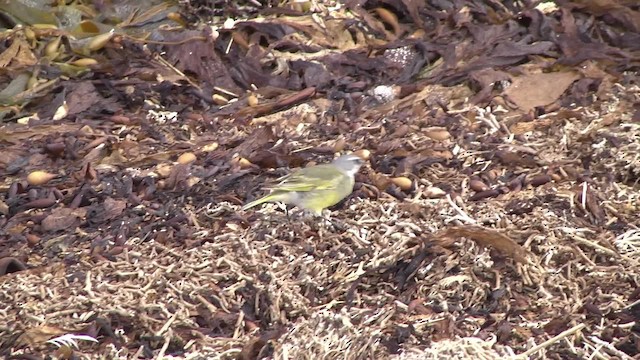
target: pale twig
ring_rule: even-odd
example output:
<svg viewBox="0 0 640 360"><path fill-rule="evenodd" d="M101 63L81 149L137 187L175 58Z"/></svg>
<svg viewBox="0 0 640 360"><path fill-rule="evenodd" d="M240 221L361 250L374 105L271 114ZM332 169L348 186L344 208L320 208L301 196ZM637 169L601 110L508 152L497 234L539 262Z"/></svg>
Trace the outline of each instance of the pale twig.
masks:
<svg viewBox="0 0 640 360"><path fill-rule="evenodd" d="M473 224L477 223L477 221L469 216L465 211L455 204L451 198L450 194L446 194L446 199L450 205L459 215L459 217L469 223Z"/></svg>
<svg viewBox="0 0 640 360"><path fill-rule="evenodd" d="M224 94L235 98L239 98L240 95L237 94L229 90L216 86L215 87L214 85L213 90L220 92Z"/></svg>
<svg viewBox="0 0 640 360"><path fill-rule="evenodd" d="M632 229L620 235L614 239L613 243L618 249L622 253L630 253L628 252L636 253L640 252L640 230Z"/></svg>
<svg viewBox="0 0 640 360"><path fill-rule="evenodd" d="M78 344L76 340L83 340L87 341L98 342L96 339L88 335L66 334L49 340L48 339L47 343L55 345L59 348L63 346L72 347L78 349Z"/></svg>
<svg viewBox="0 0 640 360"><path fill-rule="evenodd" d="M584 211L587 211L587 206L586 202L587 194L587 189L588 187L587 182L583 182L582 185L582 193L581 204Z"/></svg>
<svg viewBox="0 0 640 360"><path fill-rule="evenodd" d="M585 328L587 326L584 324L579 324L569 329L546 341L532 348L521 354L520 354L515 358L520 359L525 359L529 356L561 340L566 337L575 333Z"/></svg>
<svg viewBox="0 0 640 360"><path fill-rule="evenodd" d="M234 332L232 337L235 339L239 339L241 336L244 321L245 315L244 311L240 311L238 318L236 322Z"/></svg>
<svg viewBox="0 0 640 360"><path fill-rule="evenodd" d="M176 319L178 314L176 313L174 313L165 323L160 330L156 332L155 336L160 336L166 332L171 326Z"/></svg>
<svg viewBox="0 0 640 360"><path fill-rule="evenodd" d="M624 309L629 309L635 306L640 304L640 299L624 307Z"/></svg>
<svg viewBox="0 0 640 360"><path fill-rule="evenodd" d="M156 355L155 359L160 360L164 358L164 354L166 353L166 349L167 350L171 340L171 335L169 334L165 337L165 341L157 356Z"/></svg>
<svg viewBox="0 0 640 360"><path fill-rule="evenodd" d="M598 250L615 257L619 257L620 255L616 252L615 251L600 245L587 239L580 236L574 234L568 233L567 235L578 242Z"/></svg>
<svg viewBox="0 0 640 360"><path fill-rule="evenodd" d="M615 356L619 357L621 359L627 359L631 360L632 358L625 353L615 348L615 346L610 343L603 340L595 336L589 336L588 339L592 341L596 344L601 348L603 348L607 351Z"/></svg>

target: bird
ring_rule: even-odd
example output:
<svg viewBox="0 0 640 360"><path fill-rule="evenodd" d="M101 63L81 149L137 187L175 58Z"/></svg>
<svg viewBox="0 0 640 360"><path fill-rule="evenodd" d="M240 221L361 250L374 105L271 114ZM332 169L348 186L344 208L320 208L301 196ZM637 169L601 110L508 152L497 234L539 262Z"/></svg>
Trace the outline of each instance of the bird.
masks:
<svg viewBox="0 0 640 360"><path fill-rule="evenodd" d="M330 163L312 166L297 170L281 178L279 183L270 188L270 194L250 202L243 206L241 210L246 210L266 202L280 202L293 205L322 217L323 210L338 203L352 193L355 182L355 175L363 164L365 160L354 154L346 154L337 158Z"/></svg>

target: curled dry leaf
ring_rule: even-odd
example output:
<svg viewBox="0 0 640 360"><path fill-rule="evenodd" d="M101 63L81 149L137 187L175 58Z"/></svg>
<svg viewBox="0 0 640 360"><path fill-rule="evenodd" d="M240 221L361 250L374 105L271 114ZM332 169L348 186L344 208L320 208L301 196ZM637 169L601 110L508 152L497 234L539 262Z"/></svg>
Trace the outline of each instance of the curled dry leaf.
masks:
<svg viewBox="0 0 640 360"><path fill-rule="evenodd" d="M593 222L598 225L602 224L606 220L606 215L602 206L601 205L602 202L599 198L594 188L586 183L584 183L577 192L576 200L587 207L583 210L590 212L593 216ZM582 197L586 195L586 197Z"/></svg>
<svg viewBox="0 0 640 360"><path fill-rule="evenodd" d="M489 187L482 181L478 179L473 179L469 181L469 186L472 190L476 192L480 192L489 190Z"/></svg>
<svg viewBox="0 0 640 360"><path fill-rule="evenodd" d="M169 176L171 172L173 167L171 164L164 163L162 164L158 164L156 167L154 172L158 174L161 178L165 178Z"/></svg>
<svg viewBox="0 0 640 360"><path fill-rule="evenodd" d="M96 60L92 58L82 58L71 62L72 65L86 67L96 65L98 64L97 60Z"/></svg>
<svg viewBox="0 0 640 360"><path fill-rule="evenodd" d="M365 149L361 149L354 152L355 155L366 161L367 161L370 159L371 153L369 150Z"/></svg>
<svg viewBox="0 0 640 360"><path fill-rule="evenodd" d="M529 111L539 106L547 105L558 99L569 87L572 83L581 77L579 73L571 71L566 72L540 73L523 75L515 78L512 85L504 93L523 111Z"/></svg>
<svg viewBox="0 0 640 360"><path fill-rule="evenodd" d="M425 189L424 194L427 198L439 198L445 196L447 193L439 187L432 186Z"/></svg>
<svg viewBox="0 0 640 360"><path fill-rule="evenodd" d="M54 114L52 118L53 121L58 121L63 119L67 117L69 110L68 106L66 102L62 102L64 103L58 107Z"/></svg>
<svg viewBox="0 0 640 360"><path fill-rule="evenodd" d="M374 173L369 176L369 177L372 184L379 190L384 191L391 183L391 181L388 176L378 173Z"/></svg>
<svg viewBox="0 0 640 360"><path fill-rule="evenodd" d="M37 186L45 184L56 177L58 176L56 174L52 174L44 171L34 171L27 175L27 181L30 185Z"/></svg>
<svg viewBox="0 0 640 360"><path fill-rule="evenodd" d="M551 176L547 174L538 174L540 175L536 175L531 178L530 178L528 182L533 186L537 187L545 184L553 180Z"/></svg>
<svg viewBox="0 0 640 360"><path fill-rule="evenodd" d="M214 151L218 149L219 145L217 142L214 142L203 146L201 150L204 152L210 152Z"/></svg>
<svg viewBox="0 0 640 360"><path fill-rule="evenodd" d="M537 119L539 120L523 122L518 122L510 126L509 129L514 135L520 135L536 130L540 130L544 128L548 127L553 124L553 119Z"/></svg>
<svg viewBox="0 0 640 360"><path fill-rule="evenodd" d="M56 208L49 215L45 217L41 223L42 230L47 232L50 231L58 231L68 229L72 229L81 224L86 215L86 210L81 208L76 209L66 208Z"/></svg>
<svg viewBox="0 0 640 360"><path fill-rule="evenodd" d="M25 270L28 268L23 262L18 259L14 257L5 257L0 259L0 277L7 274Z"/></svg>
<svg viewBox="0 0 640 360"><path fill-rule="evenodd" d="M253 166L253 165L250 161L245 158L240 158L238 162L238 163L242 169L245 169Z"/></svg>
<svg viewBox="0 0 640 360"><path fill-rule="evenodd" d="M40 241L41 240L40 236L34 234L28 233L24 235L26 236L25 237L29 246L32 247L36 246Z"/></svg>
<svg viewBox="0 0 640 360"><path fill-rule="evenodd" d="M250 107L254 107L258 105L259 102L257 97L253 94L249 94L247 98L247 103Z"/></svg>
<svg viewBox="0 0 640 360"><path fill-rule="evenodd" d="M39 198L41 199L36 199L29 202L28 202L22 206L24 209L43 208L47 208L52 206L56 204L57 200L54 198Z"/></svg>
<svg viewBox="0 0 640 360"><path fill-rule="evenodd" d="M114 30L112 29L111 31L98 35L94 37L90 40L88 44L87 49L91 51L96 51L101 49L110 41L114 34Z"/></svg>
<svg viewBox="0 0 640 360"><path fill-rule="evenodd" d="M228 99L223 96L219 94L213 94L212 96L212 100L216 105L220 105L220 106L228 104Z"/></svg>
<svg viewBox="0 0 640 360"><path fill-rule="evenodd" d="M58 142L56 143L50 143L45 145L45 147L46 151L53 155L58 156L62 154L66 147L64 143Z"/></svg>
<svg viewBox="0 0 640 360"><path fill-rule="evenodd" d="M527 259L527 256L532 256L532 254L509 237L495 230L483 228L478 226L460 226L450 228L439 234L440 236L449 238L464 237L472 240L479 244L479 245L492 248L500 252L504 255L510 257L520 263L526 263Z"/></svg>
<svg viewBox="0 0 640 360"><path fill-rule="evenodd" d="M397 186L404 191L408 191L412 189L413 185L413 184L412 180L406 177L402 176L401 177L397 177L391 178L391 182Z"/></svg>
<svg viewBox="0 0 640 360"><path fill-rule="evenodd" d="M45 47L44 52L45 56L51 58L51 59L55 58L58 54L58 51L60 47L61 41L61 36L59 36L49 42Z"/></svg>
<svg viewBox="0 0 640 360"><path fill-rule="evenodd" d="M166 15L168 19L169 19L175 22L181 26L185 27L188 25L184 18L178 13L176 12L171 12Z"/></svg>
<svg viewBox="0 0 640 360"><path fill-rule="evenodd" d="M178 159L177 162L181 164L188 164L194 162L197 158L195 154L191 152L188 152L181 154Z"/></svg>
<svg viewBox="0 0 640 360"><path fill-rule="evenodd" d="M387 9L382 7L379 7L375 9L375 11L382 20L392 28L395 35L399 35L400 29L397 15Z"/></svg>
<svg viewBox="0 0 640 360"><path fill-rule="evenodd" d="M344 148L346 144L346 141L344 137L339 137L334 143L333 147L333 151L334 153L341 152Z"/></svg>
<svg viewBox="0 0 640 360"><path fill-rule="evenodd" d="M48 340L53 337L61 335L67 332L63 329L58 327L43 325L37 327L28 329L25 331L16 339L15 344L16 347L28 346L33 349L37 348L43 344Z"/></svg>
<svg viewBox="0 0 640 360"><path fill-rule="evenodd" d="M255 165L252 162L245 158L241 157L237 157L231 160L232 164L239 166L242 169L246 169L251 167Z"/></svg>
<svg viewBox="0 0 640 360"><path fill-rule="evenodd" d="M0 214L5 215L5 216L9 214L9 207L4 201L0 200Z"/></svg>
<svg viewBox="0 0 640 360"><path fill-rule="evenodd" d="M424 130L424 134L428 137L434 140L439 141L443 141L448 139L451 138L451 135L447 129L440 127L433 127Z"/></svg>

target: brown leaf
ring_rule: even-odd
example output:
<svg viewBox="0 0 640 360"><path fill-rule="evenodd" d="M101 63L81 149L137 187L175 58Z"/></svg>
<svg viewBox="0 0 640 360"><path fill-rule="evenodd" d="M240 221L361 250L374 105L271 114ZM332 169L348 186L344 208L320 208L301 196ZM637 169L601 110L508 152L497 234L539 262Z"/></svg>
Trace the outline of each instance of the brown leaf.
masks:
<svg viewBox="0 0 640 360"><path fill-rule="evenodd" d="M272 142L275 142L276 138L271 126L263 126L259 127L246 137L243 142L236 147L234 151L242 157L248 158L252 160L251 154L266 145Z"/></svg>
<svg viewBox="0 0 640 360"><path fill-rule="evenodd" d="M159 31L157 34L163 36L165 41L175 42L175 45L165 47L164 49L168 62L184 73L189 73L193 74L201 81L208 85L226 89L228 91L238 94L242 91L233 80L229 72L230 68L224 64L216 52L211 35L206 32L210 30L200 31L193 30L177 32L173 31Z"/></svg>
<svg viewBox="0 0 640 360"><path fill-rule="evenodd" d="M71 93L67 96L66 100L68 108L68 112L67 116L75 115L91 108L103 99L97 92L93 84L87 80L73 85Z"/></svg>
<svg viewBox="0 0 640 360"><path fill-rule="evenodd" d="M583 9L583 11L589 12L597 16L605 16L617 20L623 27L633 32L640 32L640 12L634 10L627 6L622 5L618 1L604 0L573 0L572 5Z"/></svg>
<svg viewBox="0 0 640 360"><path fill-rule="evenodd" d="M456 237L464 237L473 240L480 245L494 249L500 252L504 255L513 259L521 263L526 263L527 255L532 255L526 250L509 237L495 230L488 229L477 226L460 226L447 229L440 236L451 238Z"/></svg>
<svg viewBox="0 0 640 360"><path fill-rule="evenodd" d="M525 75L513 78L513 83L505 90L505 95L519 107L523 111L527 112L537 107L544 106L552 103L557 100L568 88L572 83L580 78L579 73L572 71L568 72L541 73Z"/></svg>
<svg viewBox="0 0 640 360"><path fill-rule="evenodd" d="M546 333L551 336L555 336L565 330L569 327L568 325L570 321L569 314L565 314L559 318L555 318L550 321L543 327Z"/></svg>
<svg viewBox="0 0 640 360"><path fill-rule="evenodd" d="M7 274L25 270L28 268L23 262L18 259L14 257L6 257L4 258L0 258L0 277Z"/></svg>
<svg viewBox="0 0 640 360"><path fill-rule="evenodd" d="M0 68L8 68L14 71L23 67L35 65L37 62L36 56L32 53L29 45L24 38L16 36L12 40L11 44L0 56Z"/></svg>
<svg viewBox="0 0 640 360"><path fill-rule="evenodd" d="M393 28L394 35L399 36L400 34L400 28L397 15L388 9L383 7L379 7L374 9L376 13L385 23Z"/></svg>
<svg viewBox="0 0 640 360"><path fill-rule="evenodd" d="M83 209L60 208L56 208L47 216L42 220L41 225L43 231L56 231L74 228L81 224L86 213Z"/></svg>
<svg viewBox="0 0 640 360"><path fill-rule="evenodd" d="M541 130L548 127L554 123L554 119L538 119L533 121L518 122L510 126L509 129L515 135L520 135L536 130Z"/></svg>
<svg viewBox="0 0 640 360"><path fill-rule="evenodd" d="M249 360L258 359L261 351L264 346L267 345L267 341L265 339L258 337L253 337L247 341L243 346L237 358L240 360Z"/></svg>
<svg viewBox="0 0 640 360"><path fill-rule="evenodd" d="M297 104L302 103L314 95L316 91L316 87L308 87L299 91L282 97L275 102L272 102L258 105L253 107L247 106L235 112L235 115L239 117L247 117L252 116L257 117L276 112ZM251 123L258 126L261 123L255 119Z"/></svg>
<svg viewBox="0 0 640 360"><path fill-rule="evenodd" d="M512 77L506 72L488 68L477 70L477 71L470 72L469 77L472 82L480 89L476 95L471 100L472 103L482 103L491 100L491 96L497 84L502 82L511 81Z"/></svg>
<svg viewBox="0 0 640 360"><path fill-rule="evenodd" d="M46 341L52 338L67 333L64 329L52 326L43 325L38 327L29 329L20 335L16 341L16 347L21 348L19 347L28 346L33 349L44 345Z"/></svg>
<svg viewBox="0 0 640 360"><path fill-rule="evenodd" d="M606 215L601 205L601 201L598 197L594 188L586 183L578 188L577 193L576 201L586 204L586 211L590 212L594 217L595 224L601 224L606 220ZM583 194L587 196L583 200ZM586 185L586 189L582 187Z"/></svg>
<svg viewBox="0 0 640 360"><path fill-rule="evenodd" d="M121 214L126 208L127 202L123 200L117 200L112 198L108 198L104 200L104 205L105 215L106 219L111 219L115 218Z"/></svg>
<svg viewBox="0 0 640 360"><path fill-rule="evenodd" d="M166 181L166 187L170 189L175 189L178 185L182 184L184 185L186 181L189 177L191 173L191 164L176 164L172 169Z"/></svg>
<svg viewBox="0 0 640 360"><path fill-rule="evenodd" d="M507 166L534 168L537 166L536 160L534 159L532 155L514 151L506 150L499 150L495 152L496 159L497 157L500 161L500 162Z"/></svg>

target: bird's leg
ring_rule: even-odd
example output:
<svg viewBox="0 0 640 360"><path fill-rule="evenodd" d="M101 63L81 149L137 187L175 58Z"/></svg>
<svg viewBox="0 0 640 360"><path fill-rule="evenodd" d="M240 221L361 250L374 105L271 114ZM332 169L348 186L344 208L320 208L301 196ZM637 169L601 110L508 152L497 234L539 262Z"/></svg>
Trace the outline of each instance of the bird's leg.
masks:
<svg viewBox="0 0 640 360"><path fill-rule="evenodd" d="M345 229L345 225L342 221L330 219L331 211L327 209L325 209L327 215L322 214L322 212L316 215L334 227L335 230L340 231L344 231Z"/></svg>
<svg viewBox="0 0 640 360"><path fill-rule="evenodd" d="M291 221L294 220L299 217L299 213L298 215L294 210L293 214L289 211L289 207L285 203L281 203L281 206L284 208L287 221L289 227L293 232L294 239L295 238L300 238L301 234L299 233L299 229L296 225L295 221Z"/></svg>
<svg viewBox="0 0 640 360"><path fill-rule="evenodd" d="M288 224L291 224L291 219L288 207L286 203L279 202L277 203L280 208L284 209L285 214L287 219Z"/></svg>

